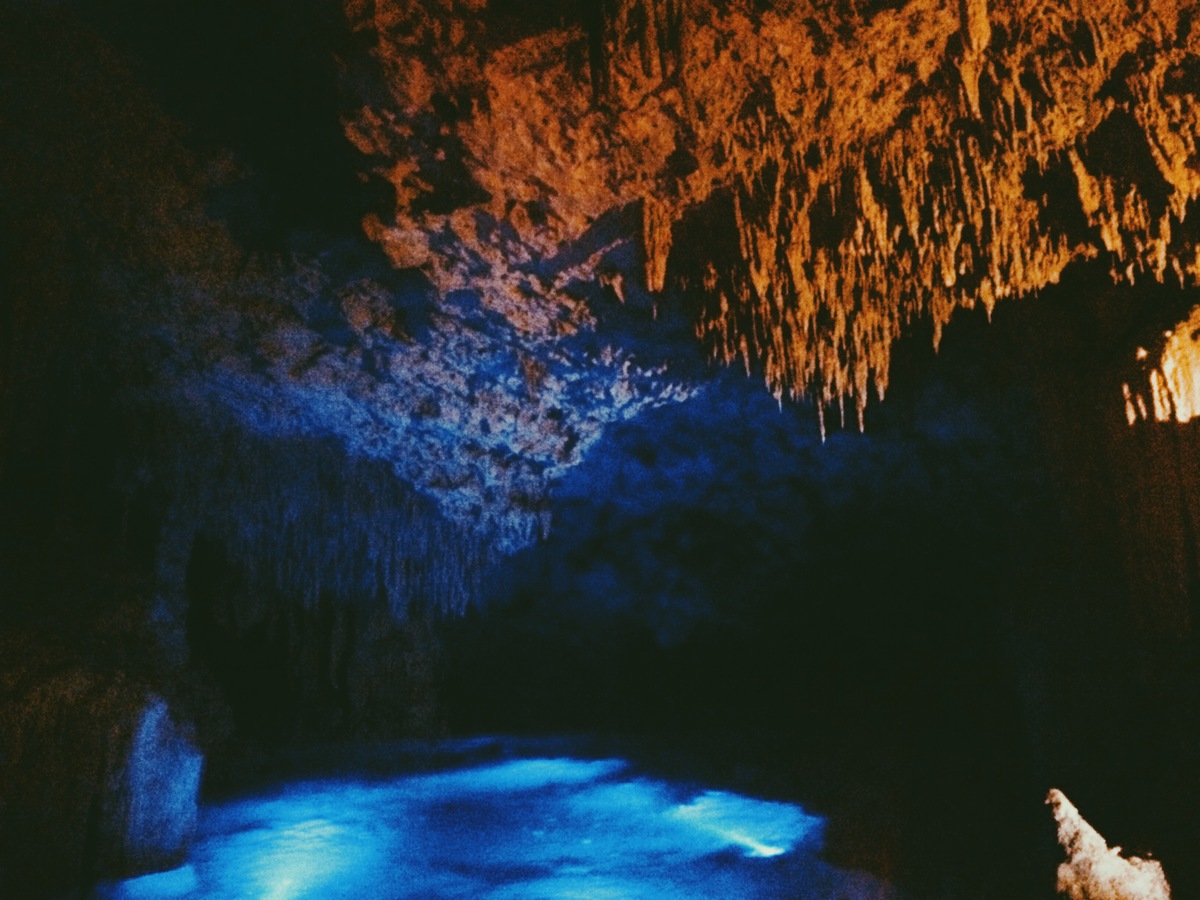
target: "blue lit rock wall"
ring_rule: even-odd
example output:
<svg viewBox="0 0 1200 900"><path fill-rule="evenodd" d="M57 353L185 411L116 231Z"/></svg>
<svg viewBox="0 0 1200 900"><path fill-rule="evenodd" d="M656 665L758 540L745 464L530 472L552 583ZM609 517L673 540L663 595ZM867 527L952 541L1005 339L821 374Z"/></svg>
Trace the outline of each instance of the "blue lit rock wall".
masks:
<svg viewBox="0 0 1200 900"><path fill-rule="evenodd" d="M0 891L6 896L35 897L95 878L163 869L177 864L187 849L195 830L202 761L189 729L178 723L163 699L121 675L94 673L44 647L42 656L31 662L37 637L9 635L3 641L6 654L0 675Z"/></svg>
<svg viewBox="0 0 1200 900"><path fill-rule="evenodd" d="M155 576L158 606L179 660L199 668L232 709L237 734L274 741L286 738L436 733L442 726L438 707L436 642L427 632L427 619L456 613L479 595L482 581L498 552L397 479L388 464L353 457L335 440L269 439L239 430L205 432L192 425L173 431L167 446L174 457L142 491L171 497L171 505L163 507ZM175 443L180 432L193 436L184 446Z"/></svg>
<svg viewBox="0 0 1200 900"><path fill-rule="evenodd" d="M126 757L120 768L107 813L117 825L114 856L126 871L143 871L174 862L188 846L196 826L196 806L200 788L202 759L187 735L172 718L166 701L150 694L138 714Z"/></svg>

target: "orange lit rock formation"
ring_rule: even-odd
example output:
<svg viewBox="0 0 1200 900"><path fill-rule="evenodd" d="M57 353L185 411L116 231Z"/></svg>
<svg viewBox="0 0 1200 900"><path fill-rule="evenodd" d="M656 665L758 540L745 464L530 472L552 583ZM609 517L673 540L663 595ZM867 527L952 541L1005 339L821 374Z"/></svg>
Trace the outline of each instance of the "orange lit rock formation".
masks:
<svg viewBox="0 0 1200 900"><path fill-rule="evenodd" d="M366 224L398 265L425 267L442 289L482 284L487 305L531 330L569 328L586 315L569 288L574 280L594 278L598 252L569 253L613 209L640 209L644 284L656 293L686 284L704 296L696 327L718 359L758 366L776 396L812 394L826 404L851 402L861 418L868 395L886 390L890 346L912 318L930 316L936 339L955 308L1030 294L1055 281L1072 260L1098 258L1120 279L1197 279L1200 257L1184 222L1200 187L1196 150L1200 37L1192 27L1195 3L1058 0L919 0L885 3L684 3L679 0L630 0L593 4L577 16L528 21L480 0L442 0L433 4L348 0L352 24L372 40L388 97L374 98L346 125L349 136L396 188L397 215ZM672 245L681 224L708 204L715 239L736 242L736 253Z"/></svg>

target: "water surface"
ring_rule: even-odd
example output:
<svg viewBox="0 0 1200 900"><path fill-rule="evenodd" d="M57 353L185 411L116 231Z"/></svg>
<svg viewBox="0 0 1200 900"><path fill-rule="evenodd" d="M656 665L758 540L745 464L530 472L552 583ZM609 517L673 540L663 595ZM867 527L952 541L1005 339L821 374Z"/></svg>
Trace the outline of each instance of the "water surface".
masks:
<svg viewBox="0 0 1200 900"><path fill-rule="evenodd" d="M296 900L300 898L516 900L731 900L807 898L814 900L883 900L896 894L864 874L839 872L819 859L824 821L793 805L641 774L625 760L536 756L460 766L442 771L372 777L308 778L203 806L198 837L186 865L172 871L104 885L96 893L101 900L174 900L178 898L250 898L257 900Z"/></svg>

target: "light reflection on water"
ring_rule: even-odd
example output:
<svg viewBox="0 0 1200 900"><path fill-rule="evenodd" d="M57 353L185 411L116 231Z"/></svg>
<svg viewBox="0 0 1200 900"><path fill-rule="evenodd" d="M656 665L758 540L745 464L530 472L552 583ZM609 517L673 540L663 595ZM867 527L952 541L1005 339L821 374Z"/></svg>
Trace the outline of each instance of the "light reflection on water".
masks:
<svg viewBox="0 0 1200 900"><path fill-rule="evenodd" d="M697 900L701 898L886 898L892 893L866 876L840 872L817 860L823 822L794 805L760 800L720 791L690 791L672 782L637 776L623 760L518 759L443 772L370 780L310 780L203 808L199 834L187 865L173 871L105 885L96 895L103 900L177 900L181 898L296 900L300 898L518 900Z"/></svg>

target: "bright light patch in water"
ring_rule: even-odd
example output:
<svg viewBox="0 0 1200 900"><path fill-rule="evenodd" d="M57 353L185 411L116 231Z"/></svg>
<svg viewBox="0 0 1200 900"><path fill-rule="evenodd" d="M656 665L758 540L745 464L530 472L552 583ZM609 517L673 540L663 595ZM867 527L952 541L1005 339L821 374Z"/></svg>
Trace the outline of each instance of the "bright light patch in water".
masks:
<svg viewBox="0 0 1200 900"><path fill-rule="evenodd" d="M677 808L673 814L702 830L711 832L747 849L750 856L769 857L783 855L799 842L808 841L819 844L822 825L821 819L807 815L798 807L788 804L757 800L723 792L709 791L691 803Z"/></svg>
<svg viewBox="0 0 1200 900"><path fill-rule="evenodd" d="M286 900L317 888L338 876L340 872L352 865L361 864L364 847L355 839L361 837L356 830L323 818L315 818L288 824L283 827L252 838L257 847L248 848L257 861L250 874L252 883L257 884L265 900Z"/></svg>
<svg viewBox="0 0 1200 900"><path fill-rule="evenodd" d="M122 882L119 896L128 900L163 900L163 898L180 898L194 896L198 888L198 882L194 867L189 864L170 871L152 874L127 880Z"/></svg>
<svg viewBox="0 0 1200 900"><path fill-rule="evenodd" d="M299 900L306 898L397 900L445 898L456 900L699 900L705 898L764 900L800 895L814 899L859 896L843 874L817 860L822 822L793 805L753 799L726 792L688 790L669 781L638 777L621 760L517 759L490 765L377 780L329 780L298 783L281 790L209 806L202 810L200 836L185 867L174 872L109 884L98 895L106 900L174 900L180 898ZM871 897L888 896L873 882Z"/></svg>

